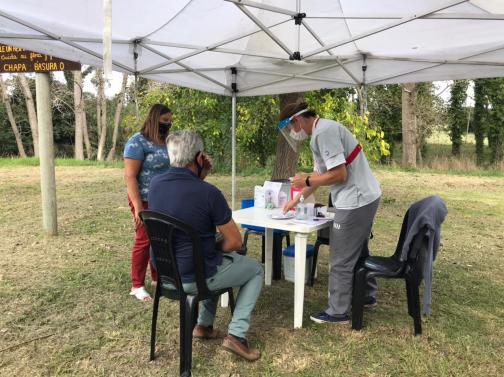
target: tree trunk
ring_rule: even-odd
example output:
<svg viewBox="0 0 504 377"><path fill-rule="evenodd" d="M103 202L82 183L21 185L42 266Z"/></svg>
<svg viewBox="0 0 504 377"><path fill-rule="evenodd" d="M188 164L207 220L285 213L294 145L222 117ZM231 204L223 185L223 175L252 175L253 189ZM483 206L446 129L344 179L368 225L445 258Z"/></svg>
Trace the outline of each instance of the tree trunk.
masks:
<svg viewBox="0 0 504 377"><path fill-rule="evenodd" d="M83 133L84 142L86 149L86 155L88 160L91 160L93 157L93 151L90 142L88 130L87 123L85 108L85 103L83 98L83 117L82 121Z"/></svg>
<svg viewBox="0 0 504 377"><path fill-rule="evenodd" d="M3 80L3 76L0 76L0 87L2 96L2 100L8 116L15 138L17 145L20 158L26 158L27 156L24 149L22 142L21 136L18 128L13 114L5 84Z"/></svg>
<svg viewBox="0 0 504 377"><path fill-rule="evenodd" d="M359 111L359 115L364 115L367 110L367 88L361 85L356 87L356 90L358 98Z"/></svg>
<svg viewBox="0 0 504 377"><path fill-rule="evenodd" d="M404 167L416 167L417 145L417 132L416 107L417 87L415 83L409 83L405 84L402 84L402 138L403 154L402 163Z"/></svg>
<svg viewBox="0 0 504 377"><path fill-rule="evenodd" d="M39 147L38 126L37 115L36 111L35 104L33 97L28 81L23 73L19 73L18 76L19 81L25 97L26 105L28 114L28 118L31 130L32 138L33 142L34 156L37 157L39 156Z"/></svg>
<svg viewBox="0 0 504 377"><path fill-rule="evenodd" d="M477 165L483 165L484 161L484 139L486 132L485 128L486 114L487 110L485 107L485 88L483 79L479 79L474 81L474 104L473 127L475 138L476 146L475 144L476 158Z"/></svg>
<svg viewBox="0 0 504 377"><path fill-rule="evenodd" d="M101 104L102 106L101 96L103 93L103 86L102 84L100 89L100 82L102 82L102 71L98 68L95 73L95 77L97 90L96 103L96 124L98 139L98 143L101 136L101 123L102 125L101 118L102 113Z"/></svg>
<svg viewBox="0 0 504 377"><path fill-rule="evenodd" d="M277 135L276 158L271 179L284 179L292 176L296 173L299 154L295 153L282 135L277 130ZM290 103L299 101L304 99L304 93L288 93L279 95L280 101L280 110Z"/></svg>
<svg viewBox="0 0 504 377"><path fill-rule="evenodd" d="M452 142L452 154L455 156L460 156L460 152L462 143L462 137L466 124L467 117L465 108L465 104L467 95L468 81L466 80L456 80L453 84L451 90L450 106L449 107L448 112L450 116L450 138Z"/></svg>
<svg viewBox="0 0 504 377"><path fill-rule="evenodd" d="M83 139L83 95L82 78L82 74L80 70L76 71L72 71L73 75L74 108L75 118L75 135L74 158L77 160L84 160Z"/></svg>
<svg viewBox="0 0 504 377"><path fill-rule="evenodd" d="M99 140L97 152L97 160L103 161L105 157L105 149L107 130L106 102L106 99L104 91L104 85L103 70L99 69L96 73L97 74L98 90L98 100L99 104L96 108L100 111L97 114L97 120L99 120L98 127L99 131Z"/></svg>
<svg viewBox="0 0 504 377"><path fill-rule="evenodd" d="M128 76L125 72L123 75L123 79L120 93L118 95L118 100L115 113L114 120L114 127L112 139L112 146L107 157L108 162L114 160L119 127L124 100L124 95L125 93Z"/></svg>

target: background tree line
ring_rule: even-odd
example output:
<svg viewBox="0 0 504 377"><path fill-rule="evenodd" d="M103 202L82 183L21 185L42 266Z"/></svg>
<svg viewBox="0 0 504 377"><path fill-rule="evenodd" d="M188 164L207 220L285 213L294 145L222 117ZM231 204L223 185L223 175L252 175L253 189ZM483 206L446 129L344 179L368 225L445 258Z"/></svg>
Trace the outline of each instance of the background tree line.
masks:
<svg viewBox="0 0 504 377"><path fill-rule="evenodd" d="M414 155L414 164L421 164L428 147L426 139L436 129L445 129L450 134L453 156L459 156L463 133L474 132L476 141L475 149L478 165L491 165L503 160L504 132L504 78L474 80L474 106L466 106L468 80L456 81L451 86L451 98L448 104L434 94L433 83L376 86L368 88L368 116L358 116L359 103L357 92L354 88L323 90L296 94L297 98L304 98L319 115L337 120L348 126L364 146L367 154L373 160L388 161L402 152L405 166L413 163L404 160L405 152ZM174 129L189 128L197 130L204 138L207 150L213 156L216 170L228 171L231 163L231 98L141 79L135 83L124 76L121 91L113 98L105 98L102 72L89 67L80 72L65 72L66 84L53 79L51 83L54 136L57 156L103 160L120 159L125 141L134 133L138 131L151 105L162 102L172 108ZM239 97L237 103L237 156L239 169L274 168L275 162L282 153L276 125L281 103L285 96L262 96L258 97ZM34 78L18 74L2 81L2 102L0 106L0 156L37 156L37 149ZM94 74L95 94L82 91L82 82L89 74ZM299 155L300 165L311 166L311 155L307 144ZM488 141L488 148L484 148L485 137Z"/></svg>

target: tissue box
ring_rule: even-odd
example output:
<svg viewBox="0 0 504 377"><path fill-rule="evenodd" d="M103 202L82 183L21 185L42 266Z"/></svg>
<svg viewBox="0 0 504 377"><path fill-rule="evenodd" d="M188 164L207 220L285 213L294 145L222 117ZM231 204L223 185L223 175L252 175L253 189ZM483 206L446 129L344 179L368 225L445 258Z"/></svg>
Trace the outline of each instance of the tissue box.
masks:
<svg viewBox="0 0 504 377"><path fill-rule="evenodd" d="M287 181L278 181L280 182L272 181L265 181L264 185L263 185L265 201L265 207L268 208L268 206L275 208L282 208L290 199L290 183L287 179Z"/></svg>
<svg viewBox="0 0 504 377"><path fill-rule="evenodd" d="M263 186L256 185L254 189L254 207L261 208L265 208L265 192Z"/></svg>

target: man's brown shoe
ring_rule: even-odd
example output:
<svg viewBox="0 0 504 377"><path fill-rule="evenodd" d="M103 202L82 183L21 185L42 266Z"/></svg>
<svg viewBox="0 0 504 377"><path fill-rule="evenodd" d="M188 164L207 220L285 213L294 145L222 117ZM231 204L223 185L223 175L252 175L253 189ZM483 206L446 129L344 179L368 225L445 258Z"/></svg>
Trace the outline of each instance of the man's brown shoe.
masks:
<svg viewBox="0 0 504 377"><path fill-rule="evenodd" d="M208 326L196 325L193 330L193 336L194 338L205 339L213 339L222 338L223 334L218 330L213 328L213 326Z"/></svg>
<svg viewBox="0 0 504 377"><path fill-rule="evenodd" d="M231 335L227 335L224 339L222 346L228 351L235 353L235 354L244 358L249 361L254 361L260 358L260 351L257 349L251 347L246 340L244 344L237 338Z"/></svg>

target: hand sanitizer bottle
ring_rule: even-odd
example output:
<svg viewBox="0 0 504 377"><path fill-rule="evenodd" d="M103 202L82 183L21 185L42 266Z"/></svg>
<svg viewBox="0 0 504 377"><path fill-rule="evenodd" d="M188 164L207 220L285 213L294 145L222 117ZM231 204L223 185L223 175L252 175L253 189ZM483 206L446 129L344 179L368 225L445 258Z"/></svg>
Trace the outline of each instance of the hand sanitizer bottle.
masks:
<svg viewBox="0 0 504 377"><path fill-rule="evenodd" d="M304 198L301 194L300 200L297 206L296 207L296 219L303 220L307 219L308 217L307 212L307 208L305 203L304 202Z"/></svg>

